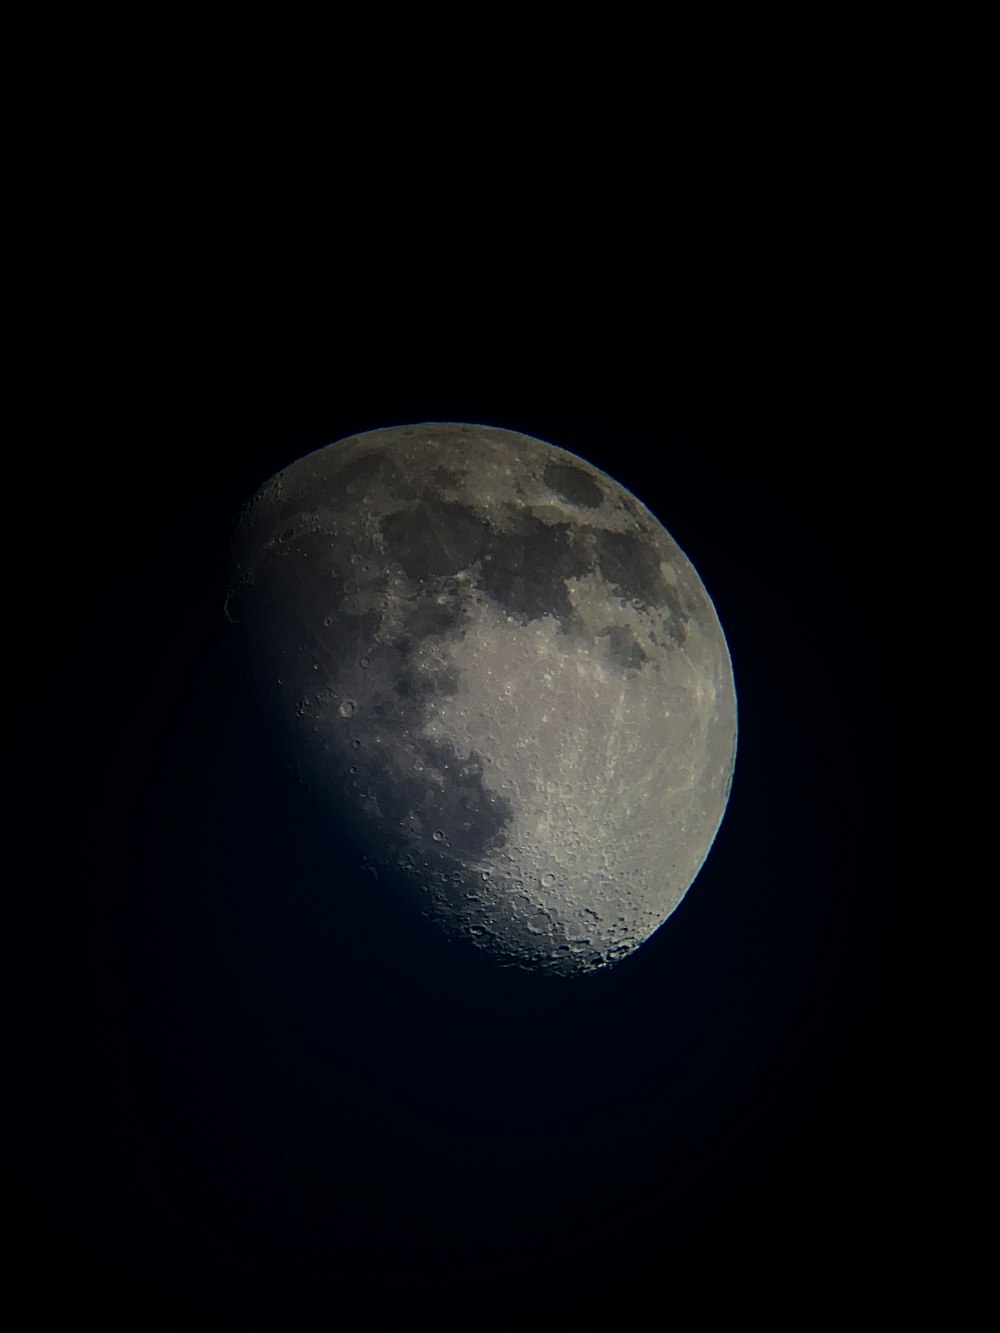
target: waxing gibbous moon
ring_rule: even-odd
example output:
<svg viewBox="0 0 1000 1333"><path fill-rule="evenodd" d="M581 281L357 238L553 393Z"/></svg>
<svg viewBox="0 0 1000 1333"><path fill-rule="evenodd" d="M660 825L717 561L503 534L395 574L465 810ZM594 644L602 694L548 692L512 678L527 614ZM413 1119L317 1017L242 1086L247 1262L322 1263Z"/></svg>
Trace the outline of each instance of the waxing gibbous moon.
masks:
<svg viewBox="0 0 1000 1333"><path fill-rule="evenodd" d="M430 423L368 431L319 449L272 477L244 508L234 542L234 577L225 609L299 770L375 874L366 892L399 893L448 934L468 941L498 964L565 976L607 967L636 950L677 908L710 850L728 799L736 747L736 702L729 653L716 611L692 564L655 517L616 481L568 451L510 430L468 424Z"/></svg>

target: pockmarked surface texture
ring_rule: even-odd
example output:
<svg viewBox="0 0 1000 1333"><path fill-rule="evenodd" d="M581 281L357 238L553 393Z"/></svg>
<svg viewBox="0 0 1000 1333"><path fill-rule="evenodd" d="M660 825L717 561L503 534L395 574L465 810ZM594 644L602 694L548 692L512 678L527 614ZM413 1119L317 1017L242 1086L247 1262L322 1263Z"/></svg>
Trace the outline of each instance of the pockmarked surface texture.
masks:
<svg viewBox="0 0 1000 1333"><path fill-rule="evenodd" d="M367 432L317 450L271 478L245 508L236 534L234 576L226 607L301 771L321 801L352 835L370 874L370 892L402 891L427 916L505 965L568 976L610 965L636 949L677 907L710 850L727 802L736 747L736 704L729 654L713 604L689 560L650 512L614 480L565 450L511 431L475 425L429 423Z"/></svg>

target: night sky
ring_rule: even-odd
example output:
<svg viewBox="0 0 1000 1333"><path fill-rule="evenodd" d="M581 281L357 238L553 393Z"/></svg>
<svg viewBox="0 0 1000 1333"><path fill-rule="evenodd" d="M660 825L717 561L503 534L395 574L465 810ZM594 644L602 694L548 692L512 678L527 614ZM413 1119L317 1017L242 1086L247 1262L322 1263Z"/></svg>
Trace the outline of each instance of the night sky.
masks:
<svg viewBox="0 0 1000 1333"><path fill-rule="evenodd" d="M794 1282L818 1310L872 1282L887 1292L896 1278L884 1238L914 1225L915 892L903 866L895 485L896 457L877 360L850 343L794 327L712 337L621 340L601 320L592 335L430 336L412 319L395 335L285 337L232 327L150 330L87 350L78 441L33 462L34 500L54 537L21 552L33 587L24 611L35 702L23 777L29 850L15 896L13 1137L14 1260L34 1299L129 1316L218 1312L277 1321L318 1314L397 1325L408 1318L477 1327L535 1317L637 1319L648 1301L665 1316L682 1295L710 1304L736 1290L765 1305ZM241 503L269 476L304 453L362 429L427 420L464 420L514 428L580 454L640 497L688 554L712 596L731 648L739 707L739 748L730 806L710 857L678 912L635 956L607 974L573 983L476 976L363 881L261 732L225 633L226 545Z"/></svg>

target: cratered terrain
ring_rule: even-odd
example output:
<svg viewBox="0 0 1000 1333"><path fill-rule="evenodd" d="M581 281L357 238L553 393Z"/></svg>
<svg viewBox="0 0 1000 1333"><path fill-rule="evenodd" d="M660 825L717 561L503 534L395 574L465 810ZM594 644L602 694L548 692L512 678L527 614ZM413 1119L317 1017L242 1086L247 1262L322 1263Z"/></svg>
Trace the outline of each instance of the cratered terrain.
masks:
<svg viewBox="0 0 1000 1333"><path fill-rule="evenodd" d="M402 892L425 916L502 965L565 976L607 967L633 952L677 908L708 853L726 807L736 750L736 701L728 649L715 609L691 562L653 515L615 480L569 452L513 431L477 425L430 423L369 431L312 452L267 481L239 519L227 612L292 760L329 815L351 836L372 893Z"/></svg>

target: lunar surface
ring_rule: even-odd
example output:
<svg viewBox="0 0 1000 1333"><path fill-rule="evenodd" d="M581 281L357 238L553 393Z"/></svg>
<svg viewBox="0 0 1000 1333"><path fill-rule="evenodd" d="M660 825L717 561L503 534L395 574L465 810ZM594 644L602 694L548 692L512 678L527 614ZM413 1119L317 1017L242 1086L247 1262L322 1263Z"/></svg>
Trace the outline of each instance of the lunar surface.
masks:
<svg viewBox="0 0 1000 1333"><path fill-rule="evenodd" d="M234 542L234 577L225 608L301 771L373 873L362 878L368 893L400 892L445 931L474 945L499 964L566 976L607 967L637 949L677 907L709 852L726 806L735 757L736 701L727 645L711 600L689 560L653 515L619 484L575 455L520 433L484 426L432 423L367 432L319 449L271 478L245 507Z"/></svg>

